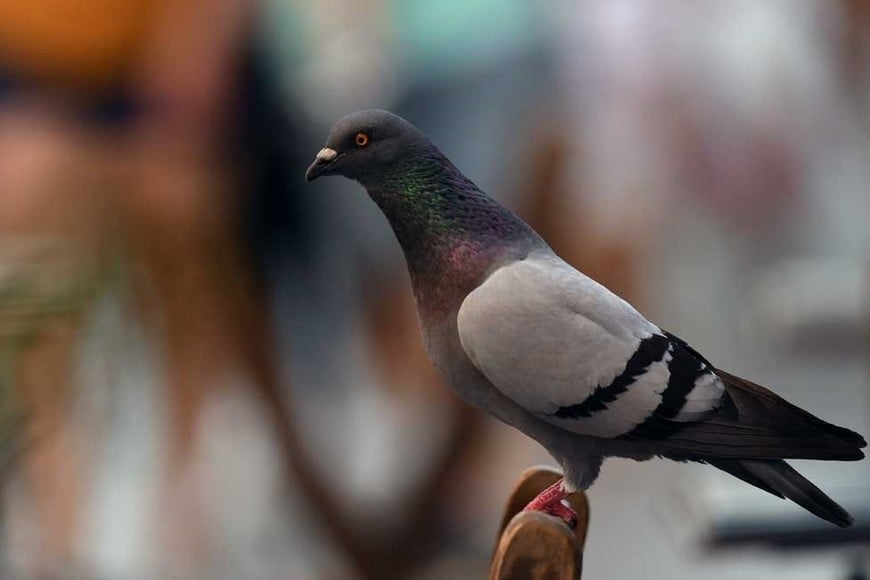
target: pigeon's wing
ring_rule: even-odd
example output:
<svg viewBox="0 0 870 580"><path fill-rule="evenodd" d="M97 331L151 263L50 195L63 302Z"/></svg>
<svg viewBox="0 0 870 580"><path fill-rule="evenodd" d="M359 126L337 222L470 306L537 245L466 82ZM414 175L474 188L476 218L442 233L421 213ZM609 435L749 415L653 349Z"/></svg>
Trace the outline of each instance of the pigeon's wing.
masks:
<svg viewBox="0 0 870 580"><path fill-rule="evenodd" d="M687 345L646 320L632 306L551 253L539 253L497 269L463 301L458 314L458 327L461 344L474 365L505 395L543 419L575 433L600 437L663 435L674 425L706 419L722 406L724 386L709 364Z"/></svg>

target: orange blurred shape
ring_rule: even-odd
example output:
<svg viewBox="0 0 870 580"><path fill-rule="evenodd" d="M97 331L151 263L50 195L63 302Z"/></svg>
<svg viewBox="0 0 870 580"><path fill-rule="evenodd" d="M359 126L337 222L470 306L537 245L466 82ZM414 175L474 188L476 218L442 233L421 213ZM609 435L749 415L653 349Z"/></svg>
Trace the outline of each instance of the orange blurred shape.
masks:
<svg viewBox="0 0 870 580"><path fill-rule="evenodd" d="M14 75L85 90L98 88L118 82L128 71L152 26L156 15L164 0L0 0L0 71L5 69Z"/></svg>

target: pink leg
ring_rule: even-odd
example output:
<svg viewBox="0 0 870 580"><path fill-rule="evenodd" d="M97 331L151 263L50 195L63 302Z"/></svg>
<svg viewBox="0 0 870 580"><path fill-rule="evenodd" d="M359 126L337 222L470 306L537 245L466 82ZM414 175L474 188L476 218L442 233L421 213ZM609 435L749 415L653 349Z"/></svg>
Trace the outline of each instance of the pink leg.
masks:
<svg viewBox="0 0 870 580"><path fill-rule="evenodd" d="M523 511L539 511L559 518L563 521L573 530L577 524L577 514L570 506L564 486L564 479L560 479L555 483L545 489L528 504Z"/></svg>

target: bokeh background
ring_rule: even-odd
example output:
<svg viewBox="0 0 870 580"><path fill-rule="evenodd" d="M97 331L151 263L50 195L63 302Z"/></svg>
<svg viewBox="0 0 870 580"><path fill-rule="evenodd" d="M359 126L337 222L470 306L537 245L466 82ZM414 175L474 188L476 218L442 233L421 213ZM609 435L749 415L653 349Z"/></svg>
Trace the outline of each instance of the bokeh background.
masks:
<svg viewBox="0 0 870 580"><path fill-rule="evenodd" d="M469 177L532 222L565 258L636 304L655 322L685 338L724 368L769 386L822 417L867 433L870 419L870 6L868 0L553 0L400 0L0 0L0 576L6 578L425 579L485 577L501 507L523 467L551 461L533 442L457 402L432 371L420 346L412 299L400 252L382 216L357 185L333 178L305 185L303 173L337 116L368 107L390 108L421 127ZM860 579L870 528L870 465L813 463L799 466L858 517L852 533L832 532L799 509L701 466L611 460L590 492L592 514L584 578Z"/></svg>

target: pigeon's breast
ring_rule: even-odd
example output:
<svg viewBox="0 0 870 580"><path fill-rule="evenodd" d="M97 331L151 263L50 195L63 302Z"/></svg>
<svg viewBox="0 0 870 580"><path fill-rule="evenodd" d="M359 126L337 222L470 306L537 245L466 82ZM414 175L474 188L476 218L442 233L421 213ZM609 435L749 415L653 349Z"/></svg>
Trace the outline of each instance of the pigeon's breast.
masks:
<svg viewBox="0 0 870 580"><path fill-rule="evenodd" d="M542 420L506 396L485 377L468 357L460 342L455 313L454 315L430 324L424 324L424 342L430 359L444 380L461 399L472 406L517 429L539 442L554 453L553 442L564 438L565 433L556 427Z"/></svg>
<svg viewBox="0 0 870 580"><path fill-rule="evenodd" d="M440 320L455 316L463 300L486 279L489 274L507 260L515 259L518 251L505 243L489 243L481 240L458 237L451 240L433 240L416 253L405 251L413 287L422 320Z"/></svg>

